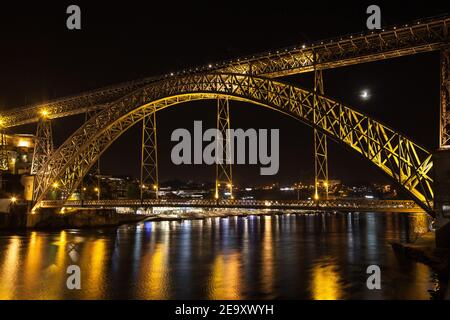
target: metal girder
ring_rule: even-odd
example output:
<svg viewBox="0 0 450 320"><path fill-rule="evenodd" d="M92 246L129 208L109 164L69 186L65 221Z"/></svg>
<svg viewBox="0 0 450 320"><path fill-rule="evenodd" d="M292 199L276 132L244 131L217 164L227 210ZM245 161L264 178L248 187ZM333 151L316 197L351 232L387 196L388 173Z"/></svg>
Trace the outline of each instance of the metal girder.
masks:
<svg viewBox="0 0 450 320"><path fill-rule="evenodd" d="M35 145L34 149L31 169L30 173L33 175L37 174L41 169L45 163L51 156L54 148L53 143L53 138L52 131L51 120L42 115L38 123L35 138Z"/></svg>
<svg viewBox="0 0 450 320"><path fill-rule="evenodd" d="M160 77L148 77L150 78L140 79L135 81L123 83L117 85L106 87L91 91L81 93L81 94L63 98L41 104L16 108L2 113L0 117L4 127L13 127L31 123L38 122L41 116L41 110L45 109L48 113L47 118L53 119L82 114L86 112L92 113L108 107L110 103L139 88L160 79Z"/></svg>
<svg viewBox="0 0 450 320"><path fill-rule="evenodd" d="M155 192L155 198L158 199L158 191L159 187L158 174L158 166L157 143L156 111L154 107L152 110L145 110L146 114L142 121L142 135L141 158L140 194L140 199L144 200L145 191L149 189Z"/></svg>
<svg viewBox="0 0 450 320"><path fill-rule="evenodd" d="M217 100L217 128L222 136L217 138L217 144L223 146L222 154L217 155L216 168L215 195L215 199L220 199L220 191L222 183L224 187L229 189L230 198L233 198L233 189L231 157L232 157L229 136L227 132L230 128L229 100L227 96L226 98ZM222 150L218 146L215 150ZM225 151L225 159L224 156L223 151Z"/></svg>
<svg viewBox="0 0 450 320"><path fill-rule="evenodd" d="M441 60L440 98L440 149L450 149L450 46L448 46L441 50L440 60Z"/></svg>
<svg viewBox="0 0 450 320"><path fill-rule="evenodd" d="M143 118L149 109L159 110L172 105L193 100L226 98L248 102L267 107L289 115L321 131L349 149L354 151L380 169L403 188L420 206L433 215L433 195L430 171L433 165L431 153L411 140L385 125L337 101L291 85L269 79L245 75L212 73L172 78L150 85L120 99L91 119L74 133L60 146L37 174L36 184L34 192L36 202L34 209L38 208L40 201L44 200L52 183L57 182L66 190L65 194L71 194L87 171L101 154L124 132ZM318 102L315 107L314 100Z"/></svg>
<svg viewBox="0 0 450 320"><path fill-rule="evenodd" d="M342 199L313 201L309 200L282 200L270 201L264 200L218 199L146 199L142 200L138 199L117 199L113 200L89 200L85 201L75 200L69 200L65 202L58 200L46 200L42 202L42 208L48 208L73 207L100 207L104 208L127 207L205 207L248 208L277 209L296 209L319 210L344 210L372 212L376 211L389 212L423 213L423 209L418 206L414 201L408 200L369 200L365 199L351 200Z"/></svg>
<svg viewBox="0 0 450 320"><path fill-rule="evenodd" d="M438 50L448 42L448 30L450 22L450 17L445 16L424 21L417 21L401 26L390 27L379 31L369 31L315 42L311 44L302 44L298 46L286 48L250 57L233 60L228 67L221 68L220 72L248 73L270 77L278 77L301 73L314 71L315 68L322 69L334 68L404 56L429 51ZM315 55L320 56L320 62L315 62Z"/></svg>
<svg viewBox="0 0 450 320"><path fill-rule="evenodd" d="M137 80L99 89L39 105L18 108L2 113L0 117L6 128L39 121L39 111L44 107L48 109L50 119L84 113L87 106L93 109L102 109L109 106L111 102L151 83L173 77L212 71L219 72L247 73L269 77L277 77L306 72L314 71L314 66L318 69L332 68L392 58L424 52L439 50L449 41L448 32L450 17L438 17L414 22L401 26L389 27L379 31L372 31L324 40L282 49L255 55L193 68L179 72ZM314 63L314 53L320 56L320 63Z"/></svg>
<svg viewBox="0 0 450 320"><path fill-rule="evenodd" d="M325 191L325 198L328 199L328 163L327 140L326 134L322 132L315 128L314 131L314 158L315 166L314 195L314 199L317 200L319 199L319 190L321 186ZM315 69L314 78L314 91L315 95L314 104L314 121L318 123L319 117L319 113L318 111L321 106L317 98L317 94L324 94L323 77L322 70Z"/></svg>

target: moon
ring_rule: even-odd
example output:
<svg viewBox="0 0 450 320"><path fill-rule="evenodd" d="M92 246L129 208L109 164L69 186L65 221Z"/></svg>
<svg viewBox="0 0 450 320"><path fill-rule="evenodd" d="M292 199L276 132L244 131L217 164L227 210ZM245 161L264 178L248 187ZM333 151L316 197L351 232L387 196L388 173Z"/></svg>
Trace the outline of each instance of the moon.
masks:
<svg viewBox="0 0 450 320"><path fill-rule="evenodd" d="M360 97L364 100L368 100L370 97L369 91L368 90L364 90L360 93Z"/></svg>

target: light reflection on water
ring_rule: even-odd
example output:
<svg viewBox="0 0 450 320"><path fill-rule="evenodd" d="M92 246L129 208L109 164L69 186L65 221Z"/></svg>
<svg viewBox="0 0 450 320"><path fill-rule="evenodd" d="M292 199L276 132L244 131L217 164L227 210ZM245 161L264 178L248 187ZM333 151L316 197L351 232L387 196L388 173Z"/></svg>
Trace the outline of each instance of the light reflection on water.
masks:
<svg viewBox="0 0 450 320"><path fill-rule="evenodd" d="M93 230L70 230L51 232L0 233L0 299L109 299L113 298L140 299L388 299L429 299L428 289L433 288L432 275L430 268L395 255L388 241L415 239L417 232L424 232L429 224L428 216L419 214L363 213L327 213L310 215L287 214L283 215L218 218L178 222L174 221L148 222L116 228ZM366 288L366 267L372 264L380 265L382 272L382 290L371 291ZM82 273L81 290L73 292L66 287L66 268L71 264L79 264ZM69 244L77 247L68 254Z"/></svg>

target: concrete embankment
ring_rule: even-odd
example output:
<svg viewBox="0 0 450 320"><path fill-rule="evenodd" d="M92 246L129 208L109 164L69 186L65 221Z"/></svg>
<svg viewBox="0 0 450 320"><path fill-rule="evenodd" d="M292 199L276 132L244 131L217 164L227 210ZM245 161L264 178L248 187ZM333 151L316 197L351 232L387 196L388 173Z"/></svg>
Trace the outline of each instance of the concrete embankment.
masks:
<svg viewBox="0 0 450 320"><path fill-rule="evenodd" d="M14 212L7 213L0 213L0 229L20 229L24 228L45 229L81 228L118 226L122 224L142 221L148 217L144 215L128 214L119 214L111 209L79 209L73 211L62 213L52 210L42 210L41 212L33 214L28 214L23 210L18 210Z"/></svg>

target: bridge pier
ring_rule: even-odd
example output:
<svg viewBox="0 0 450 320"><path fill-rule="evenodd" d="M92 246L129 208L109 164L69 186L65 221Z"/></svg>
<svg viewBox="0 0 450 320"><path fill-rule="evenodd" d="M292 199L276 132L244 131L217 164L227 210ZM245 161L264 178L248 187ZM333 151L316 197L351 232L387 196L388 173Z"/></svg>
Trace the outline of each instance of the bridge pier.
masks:
<svg viewBox="0 0 450 320"><path fill-rule="evenodd" d="M434 185L435 199L434 206L436 214L435 227L436 225L436 247L450 248L450 150L439 150L434 155L433 163L435 176Z"/></svg>

